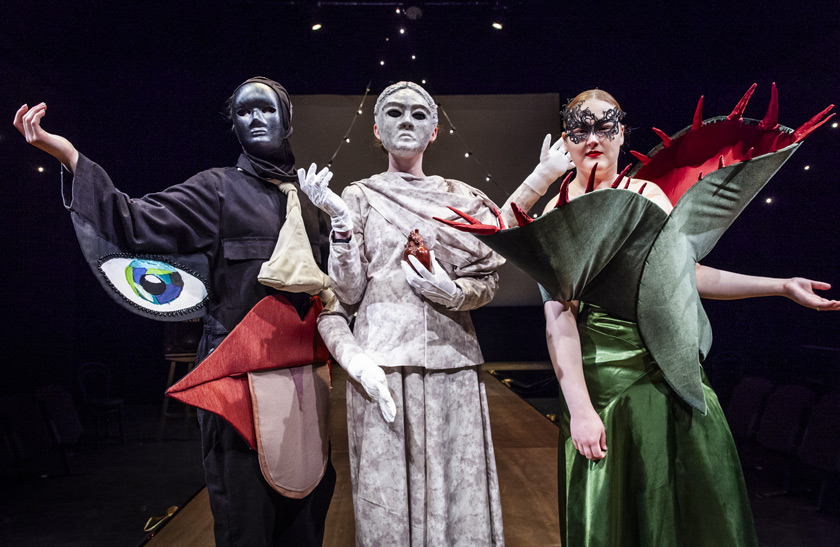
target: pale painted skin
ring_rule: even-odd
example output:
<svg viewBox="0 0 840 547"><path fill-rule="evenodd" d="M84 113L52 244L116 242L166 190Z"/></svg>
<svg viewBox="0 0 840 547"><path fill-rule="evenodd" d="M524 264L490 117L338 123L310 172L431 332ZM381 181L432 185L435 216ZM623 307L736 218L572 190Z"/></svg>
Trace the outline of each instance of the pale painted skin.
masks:
<svg viewBox="0 0 840 547"><path fill-rule="evenodd" d="M385 99L375 114L374 134L382 143L389 156L389 172L402 172L423 176L422 167L422 156L428 145L436 139L438 130L430 107L421 95L409 88L402 88L391 94Z"/></svg>
<svg viewBox="0 0 840 547"><path fill-rule="evenodd" d="M611 139L601 137L591 131L586 139L576 144L564 135L565 147L577 169L576 175L569 185L569 199L574 199L584 194L592 170L596 168L595 179L595 190L611 187L618 174L618 162L620 149L624 142L624 128L622 124L619 135ZM663 209L666 213L670 213L673 207L664 192L654 183L638 179L631 179L629 190L638 192L646 183L643 195ZM594 114L601 117L616 105L600 99L589 99L580 103L582 108L587 108ZM549 212L556 202L556 198L551 200L543 213ZM626 176L619 185L624 188Z"/></svg>
<svg viewBox="0 0 840 547"><path fill-rule="evenodd" d="M546 321L546 336L552 363L570 412L570 427L573 444L582 455L591 460L603 459L607 455L606 434L604 424L592 405L583 375L580 341L576 323L578 302L548 301L544 306ZM840 302L826 299L814 293L814 289L827 290L830 284L801 278L780 279L742 275L696 264L697 292L704 298L726 300L765 296L784 296L803 306L821 310L840 310ZM611 140L590 132L586 139L576 144L564 135L565 147L578 171L569 186L569 200L574 199L584 194L591 174L595 169L595 190L608 189L617 178L619 152L624 140L624 126L618 135ZM651 182L631 178L628 190L637 192L646 184L642 194L668 213L674 208L660 187ZM600 117L616 105L600 99L583 100L582 106ZM544 214L553 209L559 194L547 204ZM626 176L619 185L622 189L627 181Z"/></svg>

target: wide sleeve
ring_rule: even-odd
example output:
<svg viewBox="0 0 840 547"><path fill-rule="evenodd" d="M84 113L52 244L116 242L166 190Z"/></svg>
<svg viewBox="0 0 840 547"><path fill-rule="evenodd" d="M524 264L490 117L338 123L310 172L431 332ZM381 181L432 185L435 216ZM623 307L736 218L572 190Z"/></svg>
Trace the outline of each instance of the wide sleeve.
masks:
<svg viewBox="0 0 840 547"><path fill-rule="evenodd" d="M213 170L200 173L186 181L156 193L149 194L141 198L132 198L117 190L108 175L99 165L80 154L76 172L69 184L62 183L62 192L65 207L91 224L104 236L121 248L139 252L186 254L200 252L208 248L217 240L220 208L219 197L219 171Z"/></svg>
<svg viewBox="0 0 840 547"><path fill-rule="evenodd" d="M368 263L363 251L365 243L365 221L371 209L360 190L351 184L342 193L342 198L348 206L353 225L352 237L349 242L338 242L331 240L328 272L332 282L333 289L341 302L348 304L358 304L366 291Z"/></svg>
<svg viewBox="0 0 840 547"><path fill-rule="evenodd" d="M454 280L455 284L461 289L464 294L464 300L459 306L453 309L460 311L466 311L476 309L485 305L492 300L498 288L498 275L495 271L480 276L460 277Z"/></svg>

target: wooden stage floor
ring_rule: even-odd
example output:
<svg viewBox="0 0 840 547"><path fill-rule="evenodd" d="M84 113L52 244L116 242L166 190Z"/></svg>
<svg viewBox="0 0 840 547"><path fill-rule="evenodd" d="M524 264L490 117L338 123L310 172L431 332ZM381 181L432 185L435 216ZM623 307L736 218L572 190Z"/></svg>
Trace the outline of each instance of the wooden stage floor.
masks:
<svg viewBox="0 0 840 547"><path fill-rule="evenodd" d="M509 368L535 368L534 364L489 363L485 365L485 378L500 485L505 538L507 546L559 546L557 495L557 452L558 430L549 420L490 375L486 370ZM337 475L336 487L326 522L324 547L352 547L355 540L347 445L345 394L346 373L339 367L335 367L331 430L332 438L332 459ZM204 489L146 544L154 547L205 547L214 545L208 495Z"/></svg>

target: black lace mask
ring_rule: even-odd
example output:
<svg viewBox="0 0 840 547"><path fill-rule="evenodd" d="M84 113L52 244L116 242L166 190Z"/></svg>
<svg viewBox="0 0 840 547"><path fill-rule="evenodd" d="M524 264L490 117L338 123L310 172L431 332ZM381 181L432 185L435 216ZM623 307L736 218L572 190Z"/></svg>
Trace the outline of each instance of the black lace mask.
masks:
<svg viewBox="0 0 840 547"><path fill-rule="evenodd" d="M566 137L575 144L583 143L592 133L601 140L607 139L612 140L620 133L620 127L624 114L617 106L605 111L603 117L599 118L591 112L589 108L582 109L580 103L570 109L565 109L563 115Z"/></svg>

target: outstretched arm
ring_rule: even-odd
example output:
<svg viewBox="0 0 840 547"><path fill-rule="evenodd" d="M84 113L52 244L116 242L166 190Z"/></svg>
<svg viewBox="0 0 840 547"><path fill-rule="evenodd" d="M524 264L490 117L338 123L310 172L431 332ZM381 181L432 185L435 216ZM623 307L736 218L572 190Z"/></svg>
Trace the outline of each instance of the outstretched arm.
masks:
<svg viewBox="0 0 840 547"><path fill-rule="evenodd" d="M840 309L840 301L827 299L815 294L815 290L830 290L831 284L798 277L785 279L751 276L716 269L698 264L696 268L697 289L702 298L721 300L727 300L766 296L784 296L803 306L819 310L835 310Z"/></svg>
<svg viewBox="0 0 840 547"><path fill-rule="evenodd" d="M63 137L49 133L41 128L41 120L46 112L47 105L43 102L30 109L25 103L16 113L13 124L26 139L26 141L56 158L71 172L75 173L77 165L79 154L70 141Z"/></svg>
<svg viewBox="0 0 840 547"><path fill-rule="evenodd" d="M584 379L580 341L576 323L577 305L573 303L566 303L555 301L547 301L544 305L546 321L546 335L550 357L564 397L570 413L570 423L571 435L574 446L582 455L591 460L599 460L606 456L606 437L604 424L592 405Z"/></svg>

